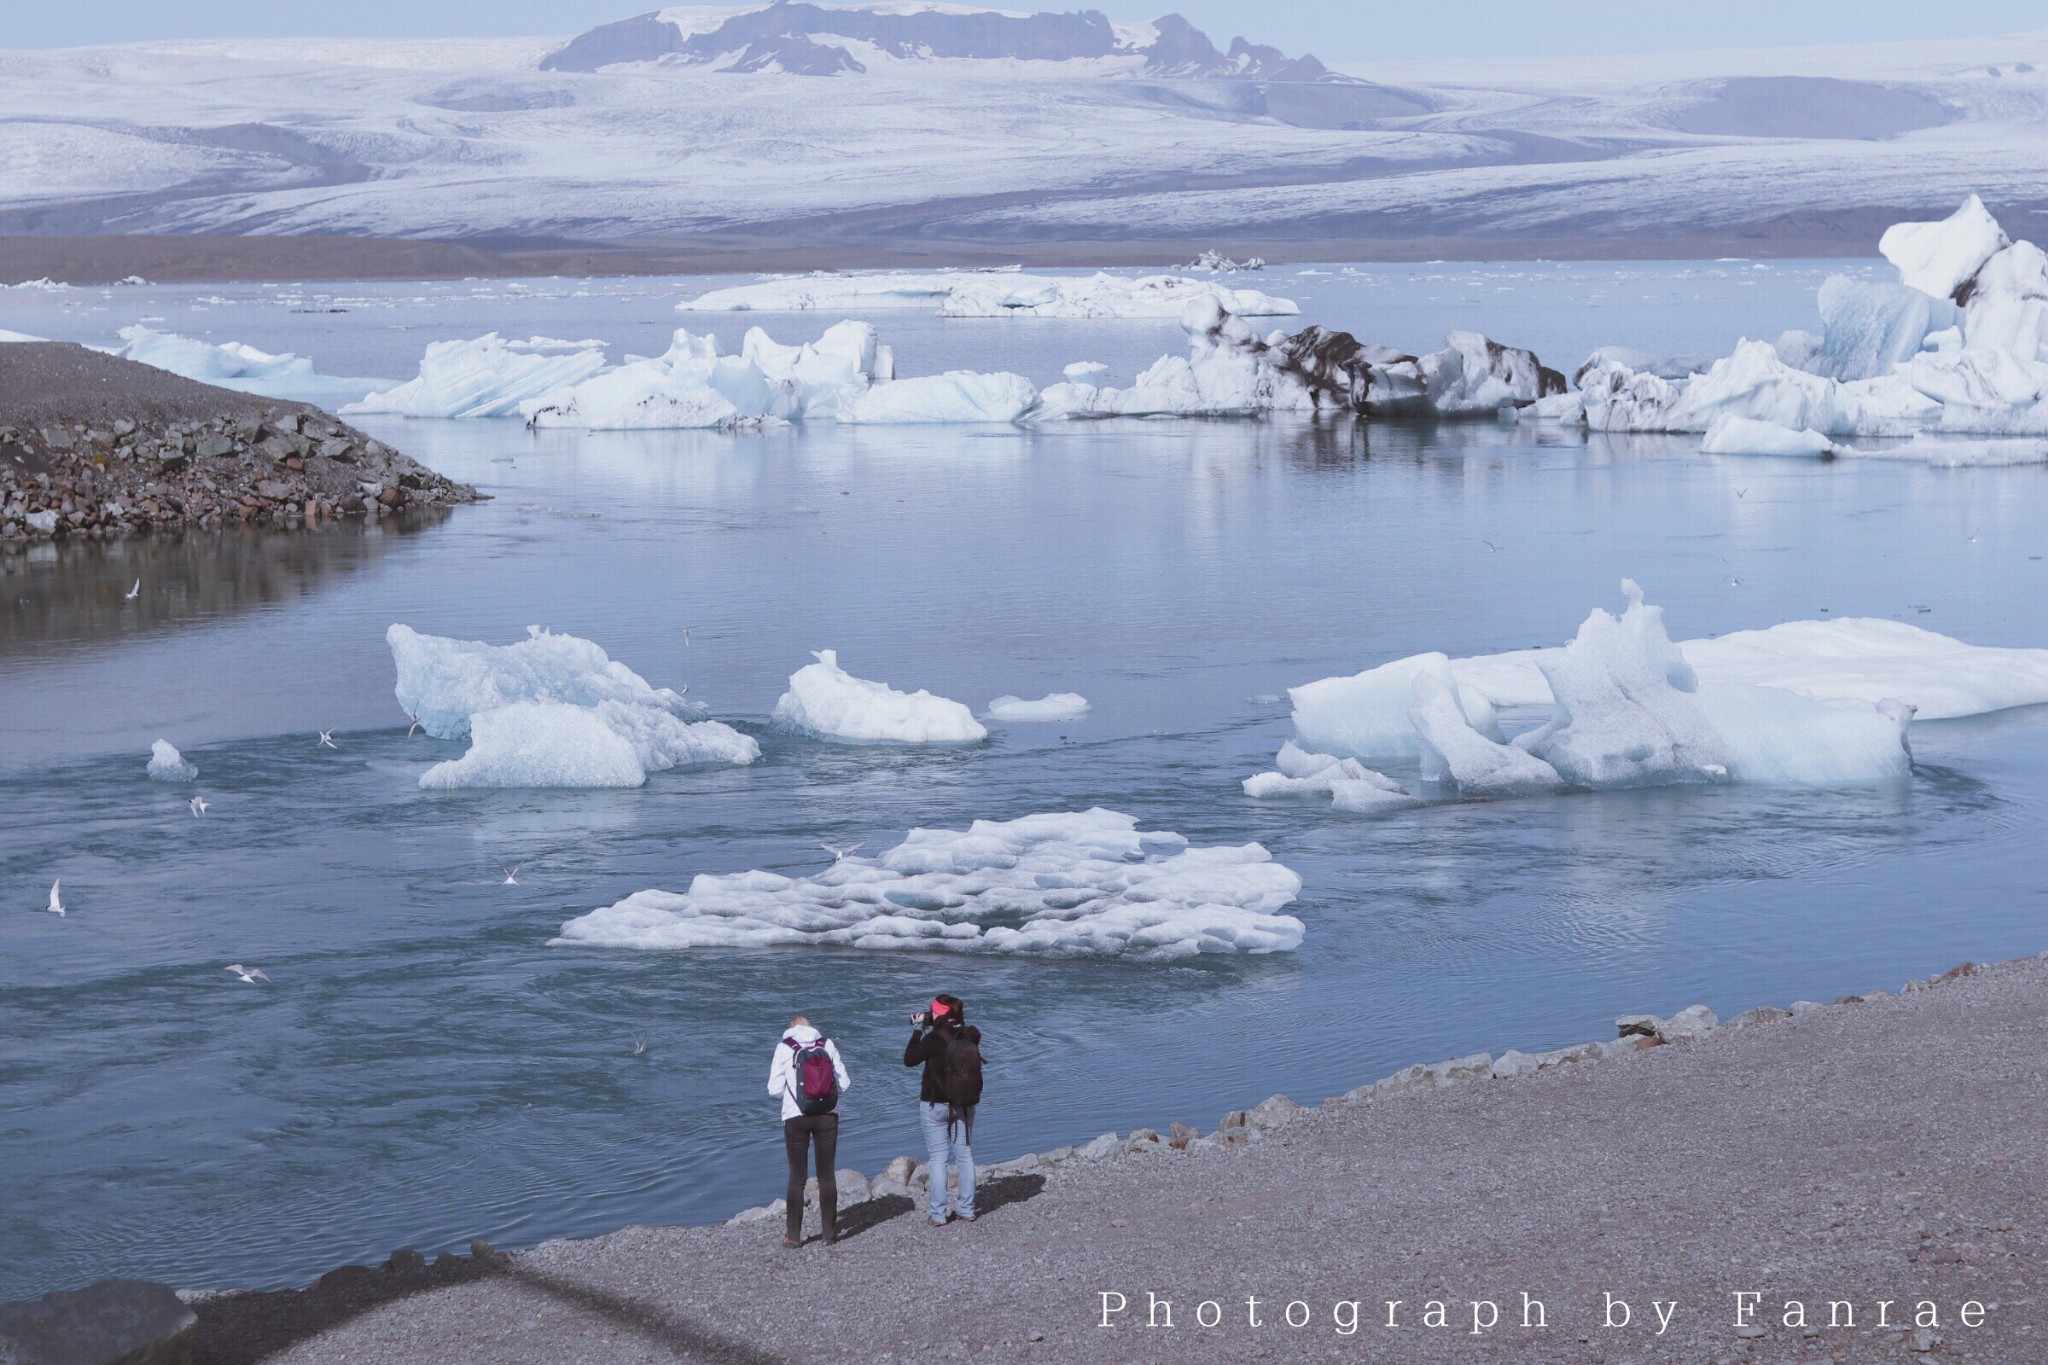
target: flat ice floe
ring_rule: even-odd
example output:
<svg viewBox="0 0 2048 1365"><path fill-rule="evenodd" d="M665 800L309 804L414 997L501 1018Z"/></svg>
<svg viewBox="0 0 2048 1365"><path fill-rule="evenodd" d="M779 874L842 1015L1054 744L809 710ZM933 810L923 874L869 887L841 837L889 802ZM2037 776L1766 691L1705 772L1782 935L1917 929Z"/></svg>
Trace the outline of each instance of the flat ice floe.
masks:
<svg viewBox="0 0 2048 1365"><path fill-rule="evenodd" d="M815 651L815 661L795 672L773 712L776 721L824 739L869 743L936 744L980 742L988 733L964 704L934 695L925 690L905 694L883 683L855 677L839 667L835 650Z"/></svg>
<svg viewBox="0 0 2048 1365"><path fill-rule="evenodd" d="M605 365L604 343L595 340L569 341L536 336L525 340L507 340L494 332L475 339L434 342L426 348L417 377L393 388L370 394L340 409L341 415L388 414L425 418L488 418L516 414L523 401L596 375Z"/></svg>
<svg viewBox="0 0 2048 1365"><path fill-rule="evenodd" d="M1298 949L1305 930L1300 920L1277 912L1299 894L1302 880L1259 845L1193 848L1177 833L1139 831L1132 817L1099 808L1083 812L1035 814L1008 821L976 821L966 830L912 829L900 844L873 858L847 856L815 875L795 878L759 870L725 875L698 874L684 894L649 889L566 922L553 944L682 951L812 945L1051 956L1105 956L1139 960L1173 960L1205 954L1266 953Z"/></svg>
<svg viewBox="0 0 2048 1365"><path fill-rule="evenodd" d="M1134 278L1100 273L1085 277L1031 275L1013 271L868 274L821 274L773 279L711 291L675 305L682 312L760 311L870 311L916 308L955 318L1025 316L1077 319L1174 318L1194 299L1213 299L1238 316L1291 316L1301 311L1293 301L1249 289L1235 289L1207 280L1161 274Z"/></svg>
<svg viewBox="0 0 2048 1365"><path fill-rule="evenodd" d="M211 385L251 394L330 407L357 402L388 380L327 376L315 372L311 359L291 354L271 354L238 342L216 344L135 324L119 330L123 345L108 353Z"/></svg>
<svg viewBox="0 0 2048 1365"><path fill-rule="evenodd" d="M437 764L422 775L418 785L432 789L484 787L629 787L642 785L650 772L699 763L750 764L761 755L758 743L721 722L684 720L681 715L704 709L671 690L656 688L590 641L529 626L529 638L506 647L425 635L396 623L386 632L397 669L398 703L431 736L447 739L470 737L471 749L460 758Z"/></svg>
<svg viewBox="0 0 2048 1365"><path fill-rule="evenodd" d="M1352 797L1408 795L1367 763L1414 761L1424 788L1484 797L1549 790L1728 781L1812 785L1856 784L1893 778L1910 771L1909 721L1955 718L2048 702L2048 650L1975 647L1901 622L1853 618L1796 622L1673 645L1661 614L1625 582L1629 605L1620 618L1596 609L1566 646L1452 660L1442 653L1417 655L1290 689L1296 735L1281 751L1278 771L1246 780L1248 795L1270 797L1350 790ZM1546 707L1545 721L1509 738L1501 727L1504 714Z"/></svg>
<svg viewBox="0 0 2048 1365"><path fill-rule="evenodd" d="M1076 693L1054 693L1035 700L1028 700L1012 695L999 696L988 704L988 714L993 719L1009 723L1044 723L1076 719L1087 714L1091 708L1086 698Z"/></svg>
<svg viewBox="0 0 2048 1365"><path fill-rule="evenodd" d="M199 770L183 758L178 749L165 740L159 739L152 744L152 754L146 768L147 776L153 780L169 782L184 782L196 779Z"/></svg>
<svg viewBox="0 0 2048 1365"><path fill-rule="evenodd" d="M1822 333L1787 332L1776 344L1748 339L1699 372L1680 374L1613 351L1598 352L1578 374L1578 403L1547 405L1532 415L1551 420L1579 420L1596 431L1703 432L1708 453L1904 457L1924 456L1939 465L2019 463L2029 458L2011 446L1973 452L1964 438L2048 438L2048 255L2029 242L2012 242L1974 194L1945 221L1895 224L1881 238L1880 250L1899 272L1898 283L1830 277L1818 293ZM1848 442L1914 437L1912 445L1889 449ZM2041 442L2031 459L2048 461L2048 441ZM1938 445L1920 443L1928 433L1945 437Z"/></svg>

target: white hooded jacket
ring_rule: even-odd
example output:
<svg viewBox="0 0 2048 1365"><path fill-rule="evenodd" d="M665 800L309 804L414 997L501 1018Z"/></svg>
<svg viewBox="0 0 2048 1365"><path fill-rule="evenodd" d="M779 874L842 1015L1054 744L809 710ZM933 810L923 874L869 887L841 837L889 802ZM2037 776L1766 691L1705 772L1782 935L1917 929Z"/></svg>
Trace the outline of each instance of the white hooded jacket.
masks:
<svg viewBox="0 0 2048 1365"><path fill-rule="evenodd" d="M767 1092L782 1099L781 1118L786 1120L803 1116L796 1096L797 1078L794 1069L795 1050L790 1047L787 1040L793 1040L800 1044L809 1044L820 1037L819 1031L807 1024L786 1029L777 1044L767 1083ZM835 1044L827 1038L825 1049L833 1064L839 1090L842 1095L850 1089L850 1078Z"/></svg>

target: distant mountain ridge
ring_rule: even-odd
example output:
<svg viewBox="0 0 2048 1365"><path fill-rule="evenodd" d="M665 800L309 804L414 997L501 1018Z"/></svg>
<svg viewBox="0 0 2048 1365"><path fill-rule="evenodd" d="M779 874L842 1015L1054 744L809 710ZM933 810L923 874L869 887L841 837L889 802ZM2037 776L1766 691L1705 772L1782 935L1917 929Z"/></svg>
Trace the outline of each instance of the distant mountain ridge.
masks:
<svg viewBox="0 0 2048 1365"><path fill-rule="evenodd" d="M776 0L763 8L723 13L699 10L655 11L588 30L541 59L542 71L590 72L621 64L669 60L690 64L724 64L717 69L735 73L774 72L815 77L865 73L869 69L851 43L899 59L1025 60L1054 62L1129 59L1135 75L1199 79L1233 79L1296 83L1359 83L1329 70L1311 54L1292 59L1277 49L1236 38L1226 53L1179 14L1167 14L1145 25L1118 26L1099 11L1020 13L945 5L824 6L797 0Z"/></svg>

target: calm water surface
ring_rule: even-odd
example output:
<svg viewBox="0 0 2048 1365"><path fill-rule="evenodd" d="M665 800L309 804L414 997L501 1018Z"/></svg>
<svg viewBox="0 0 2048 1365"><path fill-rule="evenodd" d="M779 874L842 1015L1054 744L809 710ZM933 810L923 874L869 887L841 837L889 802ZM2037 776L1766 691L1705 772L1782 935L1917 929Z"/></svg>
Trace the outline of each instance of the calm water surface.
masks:
<svg viewBox="0 0 2048 1365"><path fill-rule="evenodd" d="M510 1246L641 1222L709 1221L780 1193L780 1139L762 1083L778 1026L801 1008L838 1040L852 1067L841 1160L869 1171L917 1145L901 1019L936 988L962 993L987 1031L991 1095L977 1133L984 1160L1176 1119L1202 1124L1278 1089L1310 1103L1418 1059L1607 1036L1616 1012L1815 999L2046 947L2038 833L2048 792L2048 717L2036 710L1914 728L1914 778L1877 789L1675 789L1439 807L1372 819L1244 799L1237 787L1287 735L1285 687L1428 648L1464 653L1557 642L1633 575L1682 637L1830 614L1899 618L1985 644L2048 645L2048 472L1704 458L1691 440L1604 441L1512 428L1149 423L1056 429L529 435L515 423L385 423L374 432L494 498L429 525L40 550L0 560L0 1298L130 1273L189 1286L297 1284L334 1265L486 1238ZM892 845L906 829L1097 804L1206 843L1260 841L1304 877L1299 953L1169 966L803 950L680 955L547 947L562 921L650 885L681 890L695 872L817 870L823 841ZM417 773L462 747L405 735L382 631L391 623L506 643L532 622L579 634L764 740L756 767L663 773L633 792L421 792ZM1567 361L1601 340L1688 351L1806 324L1823 264L1362 269L1372 278L1250 276L1327 320L1410 346L1468 324ZM0 325L100 341L129 320L209 309L220 339L312 353L326 372L407 374L425 340L488 330L603 336L627 350L659 350L673 289L605 281L522 300L504 285L359 287L393 304L304 316L252 289L211 305L190 289L44 296ZM1001 728L979 749L909 753L799 741L766 724L787 675L824 646L858 674L969 701L1073 689L1095 703L1085 721ZM909 371L998 364L1043 377L1088 354L1129 369L1175 344L1170 324L959 324L881 315ZM141 769L159 735L200 766L205 819ZM36 912L59 875L74 911L63 921ZM274 985L241 986L221 966L263 964ZM754 317L790 340L818 320ZM532 860L506 887L497 860Z"/></svg>

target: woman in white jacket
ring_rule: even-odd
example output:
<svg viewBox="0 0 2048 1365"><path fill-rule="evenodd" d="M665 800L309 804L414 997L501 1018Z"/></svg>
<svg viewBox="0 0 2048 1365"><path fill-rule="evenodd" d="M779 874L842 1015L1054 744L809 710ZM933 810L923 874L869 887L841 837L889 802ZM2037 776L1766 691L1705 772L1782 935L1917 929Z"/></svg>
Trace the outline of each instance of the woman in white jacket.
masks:
<svg viewBox="0 0 2048 1365"><path fill-rule="evenodd" d="M801 1247L808 1147L814 1146L823 1239L828 1246L837 1241L835 1163L839 1116L834 1110L838 1097L850 1088L850 1079L835 1044L817 1031L804 1016L796 1016L778 1041L767 1082L768 1094L780 1098L788 1171L784 1248ZM820 1061L830 1060L829 1090Z"/></svg>

